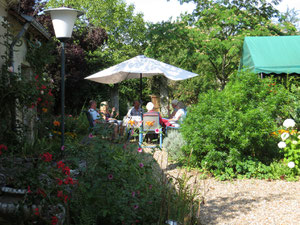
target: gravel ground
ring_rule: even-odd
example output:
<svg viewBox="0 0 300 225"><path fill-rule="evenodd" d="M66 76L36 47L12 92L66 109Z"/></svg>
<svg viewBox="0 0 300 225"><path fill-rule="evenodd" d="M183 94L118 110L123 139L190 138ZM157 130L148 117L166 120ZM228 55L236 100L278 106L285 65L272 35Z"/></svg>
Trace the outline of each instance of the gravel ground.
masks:
<svg viewBox="0 0 300 225"><path fill-rule="evenodd" d="M192 177L189 181L190 187L197 187L199 197L204 196L203 204L201 204L200 218L203 225L219 225L223 224L240 225L300 225L300 182L289 182L280 180L276 181L249 179L229 181L218 181L212 178L201 180L196 172L191 172ZM156 151L153 156L157 161L161 169L169 176L177 177L185 172L175 166L177 165L168 164L166 151ZM145 149L146 152L151 150Z"/></svg>

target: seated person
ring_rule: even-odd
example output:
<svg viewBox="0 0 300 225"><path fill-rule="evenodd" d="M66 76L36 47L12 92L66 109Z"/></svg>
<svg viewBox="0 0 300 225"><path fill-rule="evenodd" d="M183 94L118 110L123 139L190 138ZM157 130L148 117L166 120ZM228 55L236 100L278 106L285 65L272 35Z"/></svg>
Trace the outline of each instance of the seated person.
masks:
<svg viewBox="0 0 300 225"><path fill-rule="evenodd" d="M96 101L92 100L88 103L90 103L90 109L88 111L90 114L93 120L94 125L101 123L105 123L106 120L103 120L103 119L99 113L98 113L96 109L97 105ZM114 133L112 138L114 139L114 138L118 136L118 126L114 125Z"/></svg>
<svg viewBox="0 0 300 225"><path fill-rule="evenodd" d="M96 101L92 100L91 99L89 103L90 107L88 111L90 114L93 120L93 124L96 125L98 123L103 123L102 119L99 113L98 113L96 109L97 105Z"/></svg>
<svg viewBox="0 0 300 225"><path fill-rule="evenodd" d="M152 102L148 102L146 106L146 108L148 112L148 113L155 112L157 112L153 110L154 108L154 104ZM159 122L162 127L165 128L166 125L165 125L161 116L159 112L158 115L159 113ZM147 114L146 112L145 115Z"/></svg>
<svg viewBox="0 0 300 225"><path fill-rule="evenodd" d="M176 107L179 102L178 100L174 99L174 101L173 99L171 103L173 110L172 114L171 112L170 114L169 103L168 106L168 112L169 118L170 118L174 117L178 109Z"/></svg>
<svg viewBox="0 0 300 225"><path fill-rule="evenodd" d="M184 116L186 115L185 108L182 102L178 102L178 103L175 108L177 109L176 113L175 114L172 118L168 119L163 119L164 124L167 126L175 127L179 127L179 126L178 122L183 119Z"/></svg>
<svg viewBox="0 0 300 225"><path fill-rule="evenodd" d="M134 101L134 105L129 111L128 110L127 117L136 116L141 116L141 113L143 113L143 110L140 106L140 102L137 100Z"/></svg>
<svg viewBox="0 0 300 225"><path fill-rule="evenodd" d="M140 102L137 100L134 101L134 106L128 110L127 114L123 119L123 126L127 127L129 123L133 121L134 123L130 125L136 127L137 127L141 125L141 114L144 113L142 108L140 106Z"/></svg>
<svg viewBox="0 0 300 225"><path fill-rule="evenodd" d="M106 121L112 120L114 121L117 119L113 118L118 116L118 113L115 114L116 111L114 106L112 109L112 110L111 114L109 110L108 102L104 101L106 102L101 102L100 110L100 114L101 114L103 119Z"/></svg>

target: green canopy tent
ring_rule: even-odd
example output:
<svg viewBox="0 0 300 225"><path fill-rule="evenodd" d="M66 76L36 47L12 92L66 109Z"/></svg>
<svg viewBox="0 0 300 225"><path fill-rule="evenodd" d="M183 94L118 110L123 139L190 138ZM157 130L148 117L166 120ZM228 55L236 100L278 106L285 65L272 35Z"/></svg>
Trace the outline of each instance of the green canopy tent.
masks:
<svg viewBox="0 0 300 225"><path fill-rule="evenodd" d="M256 73L265 74L300 74L300 36L261 36L259 37L245 37L243 46L243 50L242 57L240 63L240 69L244 69L247 68Z"/></svg>

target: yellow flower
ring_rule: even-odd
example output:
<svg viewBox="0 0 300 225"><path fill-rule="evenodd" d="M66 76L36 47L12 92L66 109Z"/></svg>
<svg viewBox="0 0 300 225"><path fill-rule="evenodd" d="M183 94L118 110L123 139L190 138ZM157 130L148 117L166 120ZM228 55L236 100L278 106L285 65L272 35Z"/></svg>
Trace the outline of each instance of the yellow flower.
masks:
<svg viewBox="0 0 300 225"><path fill-rule="evenodd" d="M42 110L45 114L48 110L47 108L42 108Z"/></svg>
<svg viewBox="0 0 300 225"><path fill-rule="evenodd" d="M134 120L130 120L128 123L132 126L136 123L135 122Z"/></svg>
<svg viewBox="0 0 300 225"><path fill-rule="evenodd" d="M146 121L146 125L152 127L153 126L155 121Z"/></svg>
<svg viewBox="0 0 300 225"><path fill-rule="evenodd" d="M292 135L297 134L297 130L293 130L289 133Z"/></svg>
<svg viewBox="0 0 300 225"><path fill-rule="evenodd" d="M283 129L280 130L278 130L278 133L281 134L286 132L289 132Z"/></svg>
<svg viewBox="0 0 300 225"><path fill-rule="evenodd" d="M55 120L54 123L53 121L54 126L60 126L60 122Z"/></svg>
<svg viewBox="0 0 300 225"><path fill-rule="evenodd" d="M276 132L272 132L271 135L276 136L277 136L277 133Z"/></svg>

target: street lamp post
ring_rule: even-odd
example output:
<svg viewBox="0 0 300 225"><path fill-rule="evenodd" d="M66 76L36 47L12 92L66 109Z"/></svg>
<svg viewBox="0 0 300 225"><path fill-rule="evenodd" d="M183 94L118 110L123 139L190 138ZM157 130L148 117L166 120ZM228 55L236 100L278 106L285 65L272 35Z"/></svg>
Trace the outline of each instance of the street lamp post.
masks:
<svg viewBox="0 0 300 225"><path fill-rule="evenodd" d="M45 10L45 13L50 13L55 33L57 39L59 39L61 43L61 150L65 149L64 148L64 133L65 129L64 124L65 126L64 120L65 110L65 40L69 38L71 38L74 25L75 21L77 17L83 14L83 12L74 9L63 7L59 8L57 8Z"/></svg>

